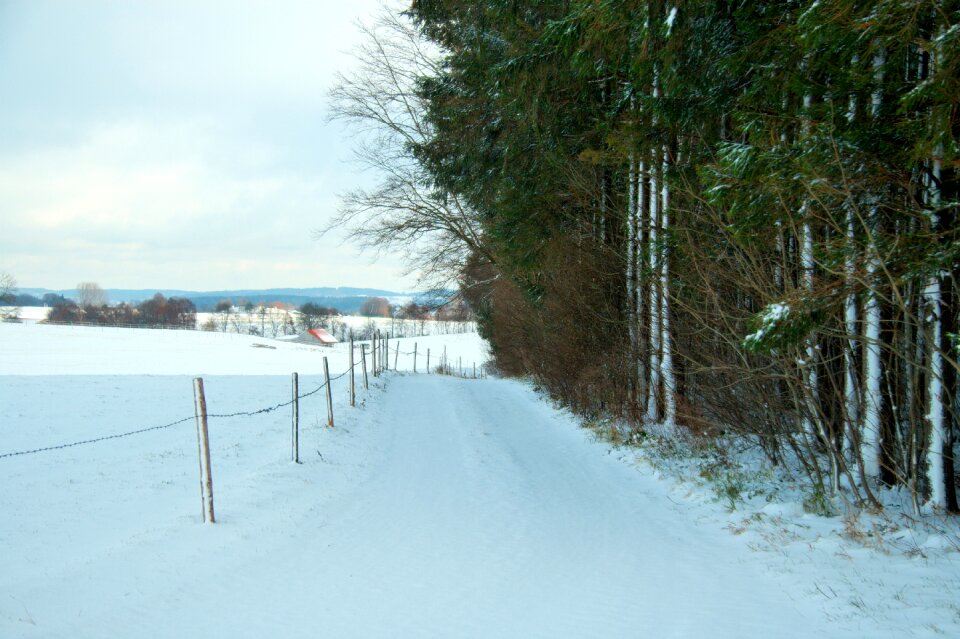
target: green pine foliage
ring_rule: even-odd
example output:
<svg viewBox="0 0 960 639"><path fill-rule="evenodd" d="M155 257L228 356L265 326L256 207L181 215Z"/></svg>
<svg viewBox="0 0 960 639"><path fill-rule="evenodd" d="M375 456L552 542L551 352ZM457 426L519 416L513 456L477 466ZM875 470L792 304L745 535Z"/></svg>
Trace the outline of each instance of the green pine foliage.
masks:
<svg viewBox="0 0 960 639"><path fill-rule="evenodd" d="M880 481L906 485L923 501L939 478L929 478L915 451L930 431L924 421L931 399L923 394L933 350L944 354L948 436L956 431L957 356L949 341L930 343L927 287L933 279L941 283L944 335L956 335L959 259L957 171L960 159L960 5L953 1L837 0L771 2L590 0L512 1L414 0L406 14L443 55L439 73L417 80L432 136L410 149L436 190L465 200L481 222L483 255L476 251L457 276L475 308L503 372L535 376L554 396L579 410L642 421L651 400L662 408L667 392L678 402L677 423L703 434L718 429L755 438L775 463L789 454L799 456L816 486L826 485L821 473L848 474L868 502ZM875 303L881 308L883 477L862 474L862 417L865 394L866 307ZM651 355L656 348L653 300L660 289L669 303L669 345L674 387L657 386ZM670 222L654 229L648 204L655 199ZM854 401L844 387L851 378L858 384ZM855 331L844 318L853 303Z"/></svg>

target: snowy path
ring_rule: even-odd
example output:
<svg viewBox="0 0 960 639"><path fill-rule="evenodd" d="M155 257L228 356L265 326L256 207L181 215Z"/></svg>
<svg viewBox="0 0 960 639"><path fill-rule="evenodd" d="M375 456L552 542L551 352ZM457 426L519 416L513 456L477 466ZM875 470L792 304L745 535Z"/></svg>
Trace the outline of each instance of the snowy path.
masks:
<svg viewBox="0 0 960 639"><path fill-rule="evenodd" d="M0 534L9 551L0 566L0 637L651 637L760 637L857 636L852 630L830 626L805 585L768 572L739 539L695 520L668 500L664 485L615 458L573 423L540 401L521 383L408 375L388 377L386 392L374 394L364 408L346 414L332 431L318 426L304 433L305 464L293 466L273 447L287 427L282 415L270 429L213 424L214 476L219 523L209 527L196 524L195 438L190 453L189 430L156 434L187 442L157 455L158 440L140 439L144 452L136 471L121 470L118 482L139 482L138 494L116 502L110 463L84 474L103 480L54 525L71 529L50 531L14 516ZM45 463L58 470L91 455L109 460L113 449L107 443L98 449L72 449L77 457L16 459L8 485L34 490L28 464ZM35 556L30 540L56 539ZM61 490L69 490L76 480L64 477ZM228 446L228 437L250 437Z"/></svg>
<svg viewBox="0 0 960 639"><path fill-rule="evenodd" d="M384 421L391 421L385 465L358 495L354 506L334 527L344 546L337 549L362 577L333 596L341 607L372 597L386 604L369 621L382 630L394 626L398 636L634 637L809 636L815 626L792 609L786 595L750 568L751 554L713 532L703 533L662 507L662 488L649 495L642 476L583 440L588 435L559 422L554 412L534 399L526 387L508 382L470 383L445 379L408 377L393 381L383 407Z"/></svg>

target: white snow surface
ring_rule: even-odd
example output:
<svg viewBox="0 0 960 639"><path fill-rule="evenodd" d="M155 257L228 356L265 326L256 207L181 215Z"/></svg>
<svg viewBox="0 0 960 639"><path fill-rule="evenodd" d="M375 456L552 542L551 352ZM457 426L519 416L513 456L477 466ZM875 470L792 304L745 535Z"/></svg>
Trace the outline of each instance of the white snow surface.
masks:
<svg viewBox="0 0 960 639"><path fill-rule="evenodd" d="M227 332L223 333L182 330L0 323L0 375L288 375L293 372L322 374L324 356L328 357L331 375L347 370L349 345L345 343L324 347ZM489 358L485 344L474 334L454 334L390 340L391 355L389 365L393 369L396 358L394 350L399 345L401 354L397 364L401 370L413 368L413 352L415 343L418 351L418 368L426 366L426 349L431 349L431 367L435 367L446 346L448 361L455 365L462 361L463 367L479 366Z"/></svg>
<svg viewBox="0 0 960 639"><path fill-rule="evenodd" d="M544 402L527 383L495 379L471 380L400 371L377 378L350 408L345 377L334 383L335 428L327 428L323 392L301 400L300 465L290 462L290 410L286 407L252 416L209 418L216 524L202 525L191 376L203 373L210 413L251 412L289 400L289 373L299 369L301 394L320 383L316 361L327 354L333 375L346 369L346 351L205 333L0 324L0 455L176 422L181 424L132 436L0 460L0 637L656 637L785 637L960 636L958 553L945 536L914 537L915 554L859 545L836 533L837 520L806 515L798 504L771 502L755 513L729 512L696 486L662 477L633 453L597 441L570 416ZM448 346L448 356L483 361L486 346L475 334L428 338L435 353ZM412 356L401 355L401 368L412 368Z"/></svg>

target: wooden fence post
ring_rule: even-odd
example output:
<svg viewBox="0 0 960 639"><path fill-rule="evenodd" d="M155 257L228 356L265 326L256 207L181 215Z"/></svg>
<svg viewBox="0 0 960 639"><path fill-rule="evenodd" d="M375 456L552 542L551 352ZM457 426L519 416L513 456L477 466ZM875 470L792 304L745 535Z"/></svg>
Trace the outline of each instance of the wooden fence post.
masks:
<svg viewBox="0 0 960 639"><path fill-rule="evenodd" d="M215 523L214 513L211 469L206 405L202 378L194 378L195 410L198 435L198 448L200 467L201 490L203 521L207 523Z"/></svg>
<svg viewBox="0 0 960 639"><path fill-rule="evenodd" d="M375 330L373 334L372 341L372 353L371 351L372 359L372 365L371 369L374 377L378 375L377 371L378 364L377 359L378 355L377 344L378 340L379 330Z"/></svg>
<svg viewBox="0 0 960 639"><path fill-rule="evenodd" d="M361 344L361 367L362 365L364 384L365 390L369 390L368 376L367 374L366 351L366 344Z"/></svg>
<svg viewBox="0 0 960 639"><path fill-rule="evenodd" d="M398 362L400 351L399 345L399 340L397 340L396 349L394 368L395 371L398 370Z"/></svg>
<svg viewBox="0 0 960 639"><path fill-rule="evenodd" d="M417 371L417 344L415 341L413 352L413 372L416 373Z"/></svg>
<svg viewBox="0 0 960 639"><path fill-rule="evenodd" d="M331 385L328 364L328 360L326 356L324 356L323 361L325 379L328 414L328 426L333 428L334 424Z"/></svg>
<svg viewBox="0 0 960 639"><path fill-rule="evenodd" d="M355 379L354 370L355 366L354 357L354 340L351 332L350 341L350 353L349 357L350 377L350 403L351 407L355 407Z"/></svg>
<svg viewBox="0 0 960 639"><path fill-rule="evenodd" d="M476 379L477 377L476 369L476 365L474 361L473 366L473 378Z"/></svg>
<svg viewBox="0 0 960 639"><path fill-rule="evenodd" d="M292 375L292 429L291 433L292 437L292 461L299 464L299 454L298 450L299 438L299 417L298 402L299 398L298 391L298 375L295 371Z"/></svg>

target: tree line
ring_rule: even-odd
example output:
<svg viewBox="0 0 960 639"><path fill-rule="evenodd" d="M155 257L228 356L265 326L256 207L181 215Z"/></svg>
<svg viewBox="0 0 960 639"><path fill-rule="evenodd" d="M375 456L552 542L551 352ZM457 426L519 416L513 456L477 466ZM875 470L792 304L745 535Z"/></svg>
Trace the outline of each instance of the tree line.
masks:
<svg viewBox="0 0 960 639"><path fill-rule="evenodd" d="M732 432L755 440L772 463L795 458L821 494L835 494L843 484L863 504L879 505L878 489L902 486L916 505L957 511L955 459L958 406L958 180L960 121L960 6L944 0L777 2L578 0L466 2L462 0L415 0L408 9L369 26L357 73L342 77L332 96L335 114L369 132L357 155L386 176L378 186L347 195L338 220L367 245L403 245L414 266L431 276L454 276L471 303L502 372L533 376L557 398L584 414L613 414L636 425L670 423L699 433Z"/></svg>
<svg viewBox="0 0 960 639"><path fill-rule="evenodd" d="M158 292L154 297L135 305L123 302L111 305L103 299L92 301L81 299L80 303L67 299L58 300L53 304L45 321L52 323L77 323L107 326L136 326L145 327L196 328L196 309L192 301L188 299L173 297L167 298Z"/></svg>

